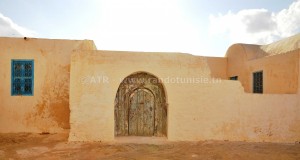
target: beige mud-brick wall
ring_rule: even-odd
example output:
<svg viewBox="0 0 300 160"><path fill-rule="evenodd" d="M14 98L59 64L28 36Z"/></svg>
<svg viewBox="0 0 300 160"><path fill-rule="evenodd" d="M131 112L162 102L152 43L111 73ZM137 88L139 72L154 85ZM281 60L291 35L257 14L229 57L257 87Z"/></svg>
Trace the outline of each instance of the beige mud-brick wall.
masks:
<svg viewBox="0 0 300 160"><path fill-rule="evenodd" d="M70 137L70 141L83 140L101 140L108 141L114 139L114 102L117 91L122 79L133 73L143 71L147 72L167 81L173 78L203 78L202 81L206 81L208 77L222 78L226 78L226 59L222 58L210 58L198 57L186 54L173 53L146 53L107 51L96 51L92 52L77 52L72 55L71 65L70 107L71 111L70 122L71 126ZM173 84L165 83L167 99L167 103L169 103L169 115L173 114L171 110L175 109L177 104L172 101L177 98L189 103L190 99L186 99L189 93L178 91L177 93L172 91ZM110 83L95 83L95 77L97 81L97 76L107 77ZM168 118L168 128L173 126L170 115ZM184 95L184 97L178 97L178 93ZM169 131L167 134L171 136L173 133Z"/></svg>
<svg viewBox="0 0 300 160"><path fill-rule="evenodd" d="M263 92L267 94L296 94L298 89L298 77L299 67L298 69L299 61L299 50L300 49L281 54L267 56L271 53L266 53L260 49L260 46L255 45L235 44L230 47L227 52L228 64L227 70L228 78L234 76L238 76L239 81L241 82L244 88L245 92L252 93L253 91L253 72L259 71L263 71Z"/></svg>
<svg viewBox="0 0 300 160"><path fill-rule="evenodd" d="M297 52L290 52L292 53L285 54L281 54L248 61L246 63L248 66L249 70L248 79L251 85L250 93L251 92L253 92L252 86L253 82L253 78L252 73L258 71L263 71L263 76L264 80L263 81L264 93L267 94L295 94L297 93L298 85L298 76L299 72L298 65L298 61L299 57Z"/></svg>
<svg viewBox="0 0 300 160"><path fill-rule="evenodd" d="M92 41L58 40L23 38L0 38L0 103L0 132L58 132L69 128L69 90L70 68L70 55L73 50L87 50L96 49L94 44ZM34 59L34 87L33 96L11 96L11 59Z"/></svg>
<svg viewBox="0 0 300 160"><path fill-rule="evenodd" d="M293 94L287 95L261 95L245 93L243 88L239 82L226 80L212 82L212 77L216 78L227 79L226 72L227 61L226 58L215 58L199 57L185 54L147 53L100 51L92 51L88 52L77 52L72 55L71 64L70 105L71 114L70 119L71 127L69 141L110 141L114 140L114 102L118 87L122 79L135 72L144 71L152 74L161 79L184 77L202 78L202 83L162 83L165 86L168 106L167 137L170 140L225 140L250 141L293 142L300 139L300 132L298 95ZM108 82L103 82L102 76L108 78Z"/></svg>
<svg viewBox="0 0 300 160"><path fill-rule="evenodd" d="M170 120L172 125L169 129L169 140L189 140L193 141L198 140L220 140L243 141L253 141L260 142L264 141L277 142L293 142L298 141L300 137L299 130L300 128L298 115L299 111L297 95L265 95L244 93L242 88L238 81L222 81L224 82L211 85L175 86L167 93L174 92L178 93L177 97L173 99L172 104L174 109L170 109ZM185 97L186 101L182 101L179 97ZM188 96L183 95L188 92Z"/></svg>

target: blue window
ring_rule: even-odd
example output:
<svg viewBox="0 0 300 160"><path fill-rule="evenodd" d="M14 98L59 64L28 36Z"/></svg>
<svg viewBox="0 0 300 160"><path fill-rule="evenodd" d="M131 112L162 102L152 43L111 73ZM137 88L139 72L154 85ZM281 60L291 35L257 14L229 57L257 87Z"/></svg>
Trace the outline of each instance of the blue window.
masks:
<svg viewBox="0 0 300 160"><path fill-rule="evenodd" d="M32 96L33 94L34 66L34 61L32 60L12 60L11 65L12 76L11 84L12 82L11 89L11 94L14 96L23 95L28 96Z"/></svg>

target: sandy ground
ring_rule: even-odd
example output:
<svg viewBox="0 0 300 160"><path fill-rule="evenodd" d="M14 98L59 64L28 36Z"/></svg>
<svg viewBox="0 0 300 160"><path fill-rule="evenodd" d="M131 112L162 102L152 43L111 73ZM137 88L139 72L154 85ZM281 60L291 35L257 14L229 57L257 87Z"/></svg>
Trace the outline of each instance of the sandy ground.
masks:
<svg viewBox="0 0 300 160"><path fill-rule="evenodd" d="M105 143L97 142L89 143L77 142L68 143L67 140L68 134L41 134L19 133L17 134L0 134L0 159L7 159L11 160L16 159L40 159L44 160L61 159L86 159L90 160L97 159L131 160L138 159L146 160L165 159L184 160L192 159L215 160L300 160L300 144L256 143L217 141L183 142L168 142L163 139L131 138L119 138L115 143ZM150 144L143 144L145 143L152 143Z"/></svg>

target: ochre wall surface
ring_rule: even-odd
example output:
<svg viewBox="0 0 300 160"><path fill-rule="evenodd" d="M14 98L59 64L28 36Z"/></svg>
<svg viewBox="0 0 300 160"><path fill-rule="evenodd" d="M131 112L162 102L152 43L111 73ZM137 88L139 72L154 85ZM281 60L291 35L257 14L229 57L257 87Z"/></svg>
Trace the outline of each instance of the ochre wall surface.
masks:
<svg viewBox="0 0 300 160"><path fill-rule="evenodd" d="M239 81L231 81L227 80L226 72L228 63L226 58L213 58L199 57L186 54L146 53L124 52L101 51L79 52L72 53L71 64L70 97L70 111L71 109L70 122L71 126L69 140L72 141L114 141L114 101L121 80L133 73L142 71L150 73L163 80L167 97L168 108L167 135L168 140L188 140L192 141L199 140L218 140L286 142L294 142L300 140L300 121L299 117L300 111L298 101L299 95L293 94L256 94L244 93L244 89ZM171 80L178 78L199 78L192 83L182 83Z"/></svg>
<svg viewBox="0 0 300 160"><path fill-rule="evenodd" d="M117 91L120 84L123 79L131 74L136 72L145 71L150 73L165 81L165 85L167 98L172 97L177 97L176 94L184 94L187 96L194 93L177 92L173 92L172 86L183 86L174 82L178 78L182 78L181 81L188 81L188 78L194 78L194 81L199 81L208 82L210 77L215 77L216 81L221 78L226 78L226 59L222 58L210 58L196 57L191 55L175 53L146 53L124 52L100 51L88 52L77 52L72 55L71 64L71 73L70 104L71 114L70 121L71 125L70 140L114 140L114 102ZM168 103L170 107L174 105L179 105L171 99ZM101 77L107 78L109 82L102 82ZM186 97L180 97L180 99L186 99ZM186 103L192 103L187 99ZM171 84L173 82L176 84Z"/></svg>
<svg viewBox="0 0 300 160"><path fill-rule="evenodd" d="M165 90L168 104L167 111L167 138L172 141L181 140L223 140L246 141L294 142L300 140L300 106L299 101L300 97L299 58L300 53L299 49L282 54L272 54L268 55L258 50L257 45L251 45L246 48L238 44L230 47L225 58L201 57L178 53L146 53L110 51L97 51L92 41L58 40L11 38L0 38L0 132L59 132L70 128L69 141L114 141L114 103L116 94L121 81L128 76L137 72L147 72L162 80ZM34 59L34 96L11 96L11 59ZM253 94L244 92L252 92L252 72L264 70L264 94ZM239 76L239 81L230 81L226 79L231 76ZM250 54L242 54L247 51Z"/></svg>
<svg viewBox="0 0 300 160"><path fill-rule="evenodd" d="M69 107L69 90L70 68L70 56L72 51L77 49L84 50L96 49L92 41L53 40L35 39L27 38L26 40L22 38L0 38L0 110L0 132L58 132L69 128L69 116L70 112ZM34 59L34 89L33 96L11 96L11 59Z"/></svg>
<svg viewBox="0 0 300 160"><path fill-rule="evenodd" d="M267 94L293 94L297 93L298 87L298 77L299 67L298 69L299 61L299 49L297 50L282 54L279 54L270 56L260 57L263 53L257 49L254 51L258 53L256 57L252 52L248 51L256 46L250 45L251 46L245 45L235 44L228 49L227 54L228 62L227 71L228 77L237 76L239 80L242 84L244 88L245 92L252 93L253 91L253 72L259 71L263 71L263 92Z"/></svg>

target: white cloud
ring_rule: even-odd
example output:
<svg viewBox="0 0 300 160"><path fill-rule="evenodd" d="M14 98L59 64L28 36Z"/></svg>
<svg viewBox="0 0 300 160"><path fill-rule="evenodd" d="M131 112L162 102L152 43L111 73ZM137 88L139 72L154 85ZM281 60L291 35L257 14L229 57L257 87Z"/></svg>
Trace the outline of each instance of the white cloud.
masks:
<svg viewBox="0 0 300 160"><path fill-rule="evenodd" d="M230 10L226 15L219 14L218 16L210 15L210 32L213 36L220 35L229 37L231 43L254 43L265 44L270 43L279 39L293 35L299 33L300 29L300 0L294 2L290 5L288 9L284 9L276 13L269 11L265 9L254 9L242 10L236 13L232 13Z"/></svg>
<svg viewBox="0 0 300 160"><path fill-rule="evenodd" d="M35 32L20 26L15 23L9 18L0 13L0 36L5 37L21 37L26 36L31 37L35 37L36 33Z"/></svg>

